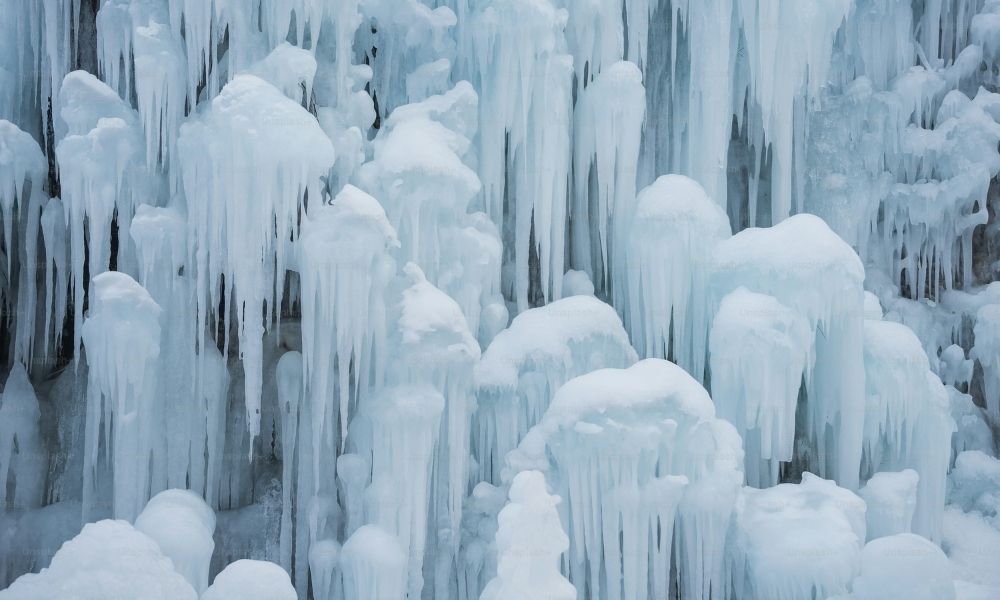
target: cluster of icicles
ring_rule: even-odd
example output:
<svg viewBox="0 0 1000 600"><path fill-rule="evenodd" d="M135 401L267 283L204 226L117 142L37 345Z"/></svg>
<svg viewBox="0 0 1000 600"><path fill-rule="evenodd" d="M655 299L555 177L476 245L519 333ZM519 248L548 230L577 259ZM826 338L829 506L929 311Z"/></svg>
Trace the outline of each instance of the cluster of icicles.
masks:
<svg viewBox="0 0 1000 600"><path fill-rule="evenodd" d="M977 87L1000 56L1000 2L926 1L915 41L911 3L895 0L439 0L103 0L92 19L78 0L0 4L5 29L0 130L0 194L12 368L0 407L0 479L4 504L25 510L77 499L84 523L107 517L145 523L156 540L158 505L186 505L200 535L217 527L213 513L252 505L261 462L280 460L280 526L268 556L285 569L299 597L361 599L576 597L622 600L780 597L771 585L792 572L819 597L848 592L856 578L866 538L914 532L938 543L954 427L940 374L966 359L940 360L908 327L888 321L865 281L872 268L921 297L972 285L972 229L985 223L988 184L1000 169L1000 96ZM75 471L53 473L46 455L39 402L28 380L63 355L88 380ZM773 502L797 505L829 524L838 569L762 566L753 552L781 516ZM974 356L984 369L990 418L1000 423L1000 314L993 303L981 309ZM185 577L199 595L208 584L208 556L185 554ZM95 74L79 69L88 32L96 49ZM149 499L177 487L205 500L210 518L186 496Z"/></svg>

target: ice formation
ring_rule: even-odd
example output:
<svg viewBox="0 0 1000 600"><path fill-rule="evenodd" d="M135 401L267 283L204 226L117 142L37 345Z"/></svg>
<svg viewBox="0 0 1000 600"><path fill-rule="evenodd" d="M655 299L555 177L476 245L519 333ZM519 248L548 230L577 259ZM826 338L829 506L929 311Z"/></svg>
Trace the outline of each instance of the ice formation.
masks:
<svg viewBox="0 0 1000 600"><path fill-rule="evenodd" d="M724 296L712 324L709 344L710 348L713 398L720 417L727 419L742 433L746 455L746 474L748 484L761 489L778 483L780 463L792 461L797 402L803 379L812 369L813 333L805 317L777 301L774 297L751 292L741 287Z"/></svg>
<svg viewBox="0 0 1000 600"><path fill-rule="evenodd" d="M85 525L79 534L62 545L47 568L38 573L30 573L21 577L0 594L4 600L39 600L57 598L84 600L95 598L114 598L139 597L154 600L197 600L198 595L188 582L173 567L172 561L162 553L157 543L122 520L105 520Z"/></svg>
<svg viewBox="0 0 1000 600"><path fill-rule="evenodd" d="M474 419L473 452L479 467L478 480L499 483L504 458L542 418L556 390L568 380L598 368L624 368L632 365L637 358L619 318L613 308L591 296L574 296L523 312L515 318L508 329L500 333L488 347L475 371L478 406Z"/></svg>
<svg viewBox="0 0 1000 600"><path fill-rule="evenodd" d="M899 599L953 600L956 596L955 585L951 578L950 567L943 551L925 538L911 534L904 533L877 539L866 544L861 556L861 572L853 585L856 600Z"/></svg>
<svg viewBox="0 0 1000 600"><path fill-rule="evenodd" d="M733 588L726 597L755 599L829 597L847 592L861 565L861 556L865 538L865 502L850 491L839 487L833 482L805 473L800 484L781 484L765 489L744 488L737 502L727 549L727 565Z"/></svg>
<svg viewBox="0 0 1000 600"><path fill-rule="evenodd" d="M814 341L810 351L814 366L806 375L805 435L811 439L817 475L832 477L847 488L857 488L864 422L863 379L852 375L864 370L862 317L864 307L863 282L864 270L857 254L820 219L812 215L800 214L789 218L770 228L749 228L719 244L713 256L712 291L713 302L720 303L726 294L743 285L750 291L772 296L777 302L799 312L809 323ZM747 345L744 352L756 352L754 345Z"/></svg>
<svg viewBox="0 0 1000 600"><path fill-rule="evenodd" d="M898 323L867 320L865 324L865 375L867 400L865 414L863 474L911 468L919 475L916 510L912 530L933 540L940 539L941 515L951 448L951 434L955 427L949 411L948 396L939 378L930 371L926 355L912 330Z"/></svg>
<svg viewBox="0 0 1000 600"><path fill-rule="evenodd" d="M566 505L569 541L568 576L577 590L589 589L593 597L628 600L663 597L668 591L671 554L676 547L679 577L684 597L707 598L722 588L723 548L727 524L742 477L742 448L734 427L717 417L707 392L680 367L661 359L646 359L626 369L600 369L570 380L557 390L541 421L528 432L517 449L507 455L508 475L529 469L541 469ZM675 531L671 536L658 532Z"/></svg>
<svg viewBox="0 0 1000 600"><path fill-rule="evenodd" d="M995 431L1000 415L1000 1L984 0L0 0L0 589L0 598L254 598L311 600L503 600L541 597L592 600L1000 597L1000 482Z"/></svg>
<svg viewBox="0 0 1000 600"><path fill-rule="evenodd" d="M524 471L515 476L509 493L510 501L499 514L499 528L497 534L498 556L498 576L487 585L480 597L484 600L517 600L521 599L554 600L572 600L577 597L576 589L558 570L559 557L569 548L569 541L561 526L556 508L559 498L548 493L545 487L544 475L536 471Z"/></svg>

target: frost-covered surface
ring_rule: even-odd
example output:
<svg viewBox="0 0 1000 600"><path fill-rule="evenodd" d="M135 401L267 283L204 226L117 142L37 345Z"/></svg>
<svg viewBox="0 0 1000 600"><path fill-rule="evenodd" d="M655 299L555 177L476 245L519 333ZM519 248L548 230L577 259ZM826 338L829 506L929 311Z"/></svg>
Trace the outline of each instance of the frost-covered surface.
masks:
<svg viewBox="0 0 1000 600"><path fill-rule="evenodd" d="M295 598L301 600L709 599L1000 598L997 443L1000 408L1000 1L977 0L0 0L0 589L30 571L6 596L64 573L70 589L39 588L41 597ZM84 527L68 554L55 552Z"/></svg>

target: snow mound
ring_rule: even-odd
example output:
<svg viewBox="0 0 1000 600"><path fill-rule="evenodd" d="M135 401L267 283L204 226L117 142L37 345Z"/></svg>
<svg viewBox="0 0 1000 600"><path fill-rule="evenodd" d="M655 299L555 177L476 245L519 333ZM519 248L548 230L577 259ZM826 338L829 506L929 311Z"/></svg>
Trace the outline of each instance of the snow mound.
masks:
<svg viewBox="0 0 1000 600"><path fill-rule="evenodd" d="M861 574L854 582L854 596L859 600L954 600L956 596L948 558L942 550L925 538L908 532L876 539L866 544L861 554Z"/></svg>
<svg viewBox="0 0 1000 600"><path fill-rule="evenodd" d="M184 577L175 571L169 558L162 554L156 542L121 520L106 520L87 524L77 536L63 544L47 568L36 574L22 575L7 589L0 592L0 600L122 600L197 600L198 595Z"/></svg>
<svg viewBox="0 0 1000 600"><path fill-rule="evenodd" d="M766 489L743 488L736 505L727 551L728 562L734 583L734 598L749 600L774 600L811 597L820 598L846 593L861 565L860 559L865 536L865 502L853 493L810 473L804 473L801 484L782 484Z"/></svg>
<svg viewBox="0 0 1000 600"><path fill-rule="evenodd" d="M216 576L214 581L201 597L201 600L297 600L297 595L287 573L278 565L265 561L243 559L231 563Z"/></svg>
<svg viewBox="0 0 1000 600"><path fill-rule="evenodd" d="M178 572L182 574L200 595L208 587L209 567L214 547L213 535L215 528L215 514L202 498L187 490L171 489L159 493L150 500L135 521L135 528L157 542L162 551L172 562Z"/></svg>

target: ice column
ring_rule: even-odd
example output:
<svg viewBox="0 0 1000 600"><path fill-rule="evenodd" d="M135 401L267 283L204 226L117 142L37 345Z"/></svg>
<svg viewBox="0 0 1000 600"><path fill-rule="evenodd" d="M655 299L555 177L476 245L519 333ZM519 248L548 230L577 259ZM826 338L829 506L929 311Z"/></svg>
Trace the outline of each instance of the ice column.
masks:
<svg viewBox="0 0 1000 600"><path fill-rule="evenodd" d="M113 271L100 274L93 279L89 313L82 332L89 368L83 501L85 518L90 509L98 483L95 479L103 440L104 456L112 465L112 513L118 518L134 519L145 504L150 490L163 485L161 480L154 481L155 472L162 472L163 456L153 450L159 446L158 437L165 433L160 429L162 407L156 405L156 363L160 349L160 308L140 285L128 275Z"/></svg>
<svg viewBox="0 0 1000 600"><path fill-rule="evenodd" d="M509 492L510 502L500 511L497 538L499 561L496 577L484 589L480 600L576 600L577 590L559 571L560 556L569 549L569 540L562 528L556 507L561 498L548 494L543 473L535 471L524 471L515 476Z"/></svg>
<svg viewBox="0 0 1000 600"><path fill-rule="evenodd" d="M532 233L541 268L541 293L546 300L559 299L563 269L564 223L567 212L567 191L569 178L572 101L572 60L567 53L563 31L568 16L565 10L555 8L549 1L503 0L485 6L472 17L474 48L479 79L480 102L479 171L483 185L483 206L489 217L513 239L514 279L508 284L520 310L528 309L529 275L528 263ZM505 197L510 198L505 211Z"/></svg>
<svg viewBox="0 0 1000 600"><path fill-rule="evenodd" d="M37 398L23 365L16 362L8 375L0 401L0 483L3 487L0 497L0 505L22 509L37 508L42 505L46 473L48 466L48 455L41 436L40 410Z"/></svg>
<svg viewBox="0 0 1000 600"><path fill-rule="evenodd" d="M809 443L810 470L835 479L849 489L857 489L864 423L863 332L864 296L862 286L864 270L857 254L820 219L812 215L796 215L770 228L745 230L720 244L713 259L712 292L715 305L730 291L742 286L751 291L772 296L779 302L807 319L814 334L815 344L812 350L815 366L806 381L807 397L804 434Z"/></svg>
<svg viewBox="0 0 1000 600"><path fill-rule="evenodd" d="M397 325L390 339L395 366L389 381L408 384L426 385L437 391L445 399L438 428L440 440L433 461L433 479L431 486L430 519L438 561L448 563L457 550L463 501L468 492L470 455L471 421L475 406L473 391L473 367L480 357L480 348L467 326L460 307L454 300L428 282L415 263L408 263L403 269L401 300L394 307L394 315Z"/></svg>
<svg viewBox="0 0 1000 600"><path fill-rule="evenodd" d="M699 380L704 379L710 313L706 307L709 279L708 258L718 243L730 237L731 231L727 214L705 194L704 188L685 176L668 175L661 177L640 192L635 202L634 223L623 231L623 242L629 257L626 272L620 276L627 291L628 301L623 310L632 341L644 357L672 359Z"/></svg>
<svg viewBox="0 0 1000 600"><path fill-rule="evenodd" d="M351 185L346 185L329 204L311 207L303 226L297 266L301 290L304 380L312 417L312 442L315 452L314 474L318 484L320 475L334 475L336 449L343 448L351 410L369 390L383 384L386 355L386 323L385 288L395 271L395 264L389 254L391 248L398 246L396 234L379 203L370 195ZM334 470L320 473L323 465Z"/></svg>
<svg viewBox="0 0 1000 600"><path fill-rule="evenodd" d="M34 346L37 304L37 244L42 206L45 198L42 188L47 172L47 163L41 149L33 137L10 122L0 119L0 219L2 226L0 237L6 256L6 264L2 266L9 285L0 290L0 299L8 303L16 303L16 321L12 348L15 361L31 366ZM13 289L18 289L17 299L9 297Z"/></svg>
<svg viewBox="0 0 1000 600"><path fill-rule="evenodd" d="M864 352L865 357L866 407L862 472L866 477L879 471L893 471L911 467L918 473L917 501L913 522L913 531L934 541L940 540L947 476L951 452L951 436L956 427L949 411L948 396L938 377L931 372L926 354L914 332L903 324L885 321L866 320Z"/></svg>
<svg viewBox="0 0 1000 600"><path fill-rule="evenodd" d="M68 133L56 145L55 151L60 170L63 203L69 228L74 312L74 352L79 349L85 292L84 267L85 259L91 279L110 268L111 226L116 221L119 240L117 262L119 270L127 269L132 254L127 231L137 200L140 175L138 168L142 163L143 139L137 116L108 86L84 71L76 71L66 76L61 89L59 115Z"/></svg>
<svg viewBox="0 0 1000 600"><path fill-rule="evenodd" d="M344 544L340 560L343 580L344 597L356 600L403 600L407 597L406 584L406 571L407 555L396 537L375 525L366 525L359 528Z"/></svg>
<svg viewBox="0 0 1000 600"><path fill-rule="evenodd" d="M738 0L737 4L746 38L746 55L750 71L748 94L760 108L763 121L763 140L753 140L759 153L764 152L764 141L772 147L772 172L771 221L774 225L792 213L802 211L803 195L794 188L803 182L805 157L800 154L805 138L805 112L807 104L818 100L829 71L835 36L852 5L851 0Z"/></svg>
<svg viewBox="0 0 1000 600"><path fill-rule="evenodd" d="M604 69L578 98L575 115L573 171L574 179L572 214L572 247L574 268L588 271L598 288L609 291L616 305L627 305L627 240L633 228L640 140L645 111L645 93L640 70L632 62L620 61Z"/></svg>
<svg viewBox="0 0 1000 600"><path fill-rule="evenodd" d="M150 167L160 164L167 165L173 153L179 126L185 112L186 84L186 59L181 35L170 27L169 3L165 0L108 0L99 10L96 18L98 59L102 77L109 85L126 99L131 98L133 86L146 140L146 164Z"/></svg>
<svg viewBox="0 0 1000 600"><path fill-rule="evenodd" d="M252 437L259 433L263 332L282 304L287 257L287 240L297 236L300 212L306 199L317 206L322 200L320 176L325 176L335 160L333 146L312 115L269 83L253 75L238 75L213 99L182 125L178 145L184 194L187 200L188 254L187 265L196 273L197 325L200 347L204 346L204 331L223 294L229 307L224 316L226 331L235 311L240 355L244 363L247 425Z"/></svg>
<svg viewBox="0 0 1000 600"><path fill-rule="evenodd" d="M747 484L761 489L778 483L780 463L792 461L795 435L795 416L800 387L812 368L813 332L806 318L769 296L738 288L724 297L712 324L710 336L710 355L712 394L720 417L732 422L743 438L746 452Z"/></svg>
<svg viewBox="0 0 1000 600"><path fill-rule="evenodd" d="M388 388L366 401L352 427L351 435L358 447L360 455L371 463L371 483L365 491L365 513L368 521L395 535L406 555L407 590L410 597L419 597L424 586L422 571L427 540L433 474L432 467L438 439L438 429L445 402L440 393L428 386L398 386Z"/></svg>
<svg viewBox="0 0 1000 600"><path fill-rule="evenodd" d="M488 347L476 369L476 379L478 407L473 418L473 449L478 465L477 480L498 484L504 457L518 445L528 430L540 421L555 391L568 380L599 368L627 368L638 359L620 319L613 308L591 296L573 296L519 314L507 329L499 333Z"/></svg>
<svg viewBox="0 0 1000 600"><path fill-rule="evenodd" d="M543 418L507 457L506 477L524 470L541 469L564 502L570 546L565 568L577 590L589 590L592 597L611 600L639 600L668 597L672 545L677 550L677 570L684 597L706 599L722 590L723 545L732 507L742 476L742 451L738 434L730 424L715 417L714 408L706 391L680 367L660 359L646 359L627 369L601 369L570 380L559 389ZM677 537L663 533L674 531L675 515L678 520Z"/></svg>

